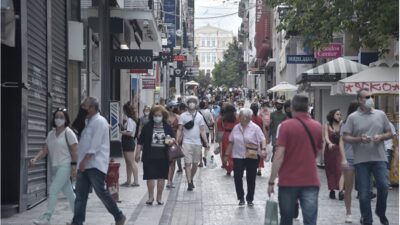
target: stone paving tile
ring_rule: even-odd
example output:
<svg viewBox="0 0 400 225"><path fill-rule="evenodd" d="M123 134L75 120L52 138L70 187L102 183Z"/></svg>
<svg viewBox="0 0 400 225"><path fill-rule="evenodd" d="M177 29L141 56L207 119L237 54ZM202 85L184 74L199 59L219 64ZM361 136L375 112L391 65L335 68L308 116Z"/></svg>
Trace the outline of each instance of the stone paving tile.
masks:
<svg viewBox="0 0 400 225"><path fill-rule="evenodd" d="M155 225L236 225L251 224L260 225L264 223L265 204L267 199L267 184L270 171L270 163L268 163L261 177L257 176L254 207L238 207L234 185L233 176L226 176L224 170L219 167L213 169L205 168L199 169L194 181L196 188L191 192L187 191L187 184L184 172L176 175L175 180L177 188L170 190L165 189L163 196L164 206L155 205L151 206L144 205L147 198L147 190L146 185L142 178L142 165L139 164L140 187L120 188L120 201L119 206L127 216L128 220L126 224ZM329 199L326 181L325 170L319 169L320 178L322 183L319 196L319 208L318 225L335 225L344 224L345 211L344 202ZM107 211L95 194L91 194L88 201L86 225L105 225L114 224L113 218ZM24 225L32 224L32 220L40 216L46 208L46 201L32 209L9 218L2 219L1 224L10 225ZM399 197L398 188L389 191L387 216L391 224L399 225ZM58 204L51 224L58 225L63 225L73 217L65 198L61 198ZM354 191L352 208L353 214L353 224L357 224L360 217L358 201ZM126 180L125 170L123 159L117 159L121 162L120 175L120 184ZM298 220L294 220L294 225L302 224L301 212ZM379 223L378 217L374 216L375 225ZM374 211L376 203L375 199L371 204ZM219 157L214 157L220 165ZM247 190L244 176L244 189Z"/></svg>

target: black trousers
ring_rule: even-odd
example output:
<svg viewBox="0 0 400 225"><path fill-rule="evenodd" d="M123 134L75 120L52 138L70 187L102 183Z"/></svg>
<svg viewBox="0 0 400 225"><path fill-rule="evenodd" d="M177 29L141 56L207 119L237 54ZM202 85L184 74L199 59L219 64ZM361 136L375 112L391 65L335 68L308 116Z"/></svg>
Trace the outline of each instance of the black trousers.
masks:
<svg viewBox="0 0 400 225"><path fill-rule="evenodd" d="M255 188L256 180L256 175L259 162L259 159L238 159L234 158L234 179L236 192L238 200L244 199L243 180L244 169L245 171L246 169L247 190L246 201L253 201L254 197Z"/></svg>

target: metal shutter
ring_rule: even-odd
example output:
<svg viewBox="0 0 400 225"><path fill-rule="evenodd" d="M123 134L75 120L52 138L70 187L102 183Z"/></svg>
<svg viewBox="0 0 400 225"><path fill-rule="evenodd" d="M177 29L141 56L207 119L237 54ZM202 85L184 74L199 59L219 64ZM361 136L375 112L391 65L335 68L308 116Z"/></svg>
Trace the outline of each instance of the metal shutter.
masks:
<svg viewBox="0 0 400 225"><path fill-rule="evenodd" d="M47 132L47 73L47 27L46 0L36 0L34 1L27 1L27 45L28 81L30 88L28 92L28 102L27 106L28 110L28 125L27 140L28 156L34 156L41 149L44 143ZM36 164L34 168L28 168L27 181L27 186L28 208L30 208L46 198L47 186L47 162L43 160Z"/></svg>
<svg viewBox="0 0 400 225"><path fill-rule="evenodd" d="M52 97L52 113L58 108L65 108L66 106L67 92L66 94L67 86L67 70L66 49L66 45L67 41L66 36L66 5L65 0L52 0L51 5L52 10L51 33L52 38L51 42L52 46L52 68L51 73L52 84L51 82L52 90L51 89Z"/></svg>

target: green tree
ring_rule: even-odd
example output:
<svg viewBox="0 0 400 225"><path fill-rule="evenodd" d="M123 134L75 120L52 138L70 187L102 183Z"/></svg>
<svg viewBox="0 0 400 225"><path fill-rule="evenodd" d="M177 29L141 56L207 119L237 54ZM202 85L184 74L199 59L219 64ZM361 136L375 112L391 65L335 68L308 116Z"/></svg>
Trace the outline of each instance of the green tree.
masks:
<svg viewBox="0 0 400 225"><path fill-rule="evenodd" d="M199 73L200 74L192 79L197 82L198 82L200 87L203 88L207 88L211 83L211 79L209 75L206 75L204 70L200 70Z"/></svg>
<svg viewBox="0 0 400 225"><path fill-rule="evenodd" d="M232 42L229 44L228 49L224 52L223 60L216 63L212 72L213 76L213 86L237 87L242 85L243 76L245 76L246 72L246 65L243 61L243 48L235 37Z"/></svg>
<svg viewBox="0 0 400 225"><path fill-rule="evenodd" d="M304 37L304 45L313 48L318 48L331 42L335 33L345 32L352 36L352 46L356 49L362 47L377 48L383 53L387 52L387 48L393 39L398 39L399 13L399 0L298 0L265 0L267 5L274 7L279 6L283 16L282 20L278 26L278 30L283 30L287 31L289 35L300 35Z"/></svg>

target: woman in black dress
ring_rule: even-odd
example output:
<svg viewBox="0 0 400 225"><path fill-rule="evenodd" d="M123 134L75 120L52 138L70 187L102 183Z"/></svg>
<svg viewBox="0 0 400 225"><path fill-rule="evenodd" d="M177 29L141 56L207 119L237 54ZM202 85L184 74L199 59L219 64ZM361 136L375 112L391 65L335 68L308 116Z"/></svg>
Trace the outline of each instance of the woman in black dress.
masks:
<svg viewBox="0 0 400 225"><path fill-rule="evenodd" d="M165 182L168 178L169 168L168 147L165 143L165 138L174 138L174 133L171 126L167 122L169 115L165 108L159 105L155 105L151 110L149 117L149 121L143 128L139 137L136 155L136 161L140 161L140 154L143 149L142 159L144 174L142 179L147 180L148 194L149 198L146 204L151 205L154 200L154 194L155 180L157 180L157 193L156 200L159 205L163 205L162 198L162 194Z"/></svg>

